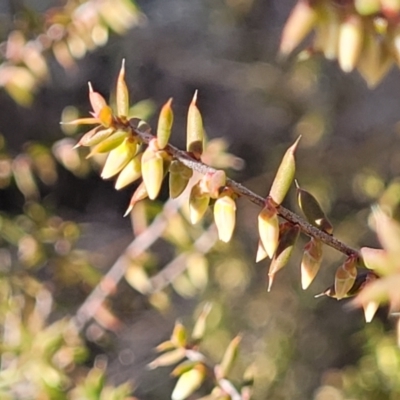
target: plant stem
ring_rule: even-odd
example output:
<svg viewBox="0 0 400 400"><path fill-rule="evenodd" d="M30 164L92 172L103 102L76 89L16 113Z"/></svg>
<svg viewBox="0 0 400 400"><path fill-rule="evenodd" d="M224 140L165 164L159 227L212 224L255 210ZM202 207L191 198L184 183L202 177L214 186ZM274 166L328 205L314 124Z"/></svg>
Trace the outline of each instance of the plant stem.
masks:
<svg viewBox="0 0 400 400"><path fill-rule="evenodd" d="M299 226L300 230L305 234L321 241L326 245L331 247L348 256L353 255L359 257L359 252L340 241L333 236L315 227L293 212L279 204L277 210L279 216L288 221ZM170 144L168 144L164 149L169 155L178 160L191 169L202 174L214 173L218 170L209 166L196 159L188 152L181 150ZM239 183L227 177L226 184L239 196L245 197L250 201L260 207L264 207L266 199L258 195ZM144 143L148 144L152 140L156 137L148 132L144 132L139 129L130 121L129 126L133 135L137 135Z"/></svg>

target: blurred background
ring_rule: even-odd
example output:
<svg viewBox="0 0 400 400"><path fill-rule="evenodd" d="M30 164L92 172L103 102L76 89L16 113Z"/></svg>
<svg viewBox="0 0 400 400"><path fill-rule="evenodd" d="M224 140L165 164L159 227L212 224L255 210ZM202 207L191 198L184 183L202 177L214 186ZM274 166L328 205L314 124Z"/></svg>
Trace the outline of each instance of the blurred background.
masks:
<svg viewBox="0 0 400 400"><path fill-rule="evenodd" d="M321 271L307 292L300 288L300 259L306 238L302 236L290 264L277 274L272 291L267 293L268 260L256 264L258 207L240 198L236 231L230 245L217 242L209 229L210 215L200 226L190 227L184 209L167 212L168 227L156 232L156 243L139 252L128 246L156 219L168 197L166 187L157 202L137 204L130 218L122 218L134 188L115 191L113 182L98 177L104 158L86 159L87 149L73 149L84 130L59 123L89 114L88 81L107 99L116 95L113 91L122 60L126 59L126 77L134 115L144 118L154 128L160 107L172 96L175 118L171 143L184 148L187 107L196 89L210 146L206 157L225 164L229 176L265 197L285 149L302 135L296 157L298 182L318 199L333 223L335 236L352 247L379 246L368 224L371 203L390 205L396 215L399 199L400 151L400 74L396 65L376 88L371 91L358 73L344 74L335 63L319 55L300 60L294 55L279 63L277 55L283 26L296 1L286 0L160 0L76 1L11 0L0 3L0 172L0 322L1 326L0 393L3 399L124 399L130 395L145 400L170 398L176 380L170 377L171 366L150 371L145 366L155 358L154 346L169 338L177 317L190 329L206 301L213 303L201 349L213 363L219 362L229 341L239 333L243 336L239 357L232 372L232 382L240 381L247 367L254 368L254 399L400 399L400 360L394 330L395 321L387 317L387 310L380 310L374 321L367 325L362 312L328 297L313 298L332 284L335 271L344 256L326 247ZM183 251L189 257L175 263L179 271L175 280L163 277L159 273ZM123 263L121 279L101 280L117 261ZM192 243L206 233L210 249L194 248ZM86 301L94 290L105 295L100 305ZM283 204L299 213L293 190ZM210 392L211 382L190 398L196 399ZM159 287L148 289L151 276L162 279Z"/></svg>

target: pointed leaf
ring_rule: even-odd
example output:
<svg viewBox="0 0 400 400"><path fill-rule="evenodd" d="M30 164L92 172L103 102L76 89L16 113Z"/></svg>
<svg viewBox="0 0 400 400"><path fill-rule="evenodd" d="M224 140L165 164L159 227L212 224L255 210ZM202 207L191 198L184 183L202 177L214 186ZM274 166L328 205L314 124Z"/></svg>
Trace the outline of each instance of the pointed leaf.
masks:
<svg viewBox="0 0 400 400"><path fill-rule="evenodd" d="M144 199L148 197L148 195L144 182L141 182L141 183L135 191L132 196L128 207L124 215L125 216L127 216L132 210L135 204L139 201Z"/></svg>
<svg viewBox="0 0 400 400"><path fill-rule="evenodd" d="M305 0L300 0L294 7L284 27L281 39L280 48L280 53L283 55L289 55L302 41L310 32L317 20L317 13L311 5L309 1Z"/></svg>
<svg viewBox="0 0 400 400"><path fill-rule="evenodd" d="M257 263L262 260L268 257L268 255L260 239L258 242L258 245L256 257L256 263Z"/></svg>
<svg viewBox="0 0 400 400"><path fill-rule="evenodd" d="M158 145L160 149L164 149L168 143L171 133L173 122L173 113L171 105L172 103L172 97L167 102L162 108L159 117L157 131L157 137Z"/></svg>
<svg viewBox="0 0 400 400"><path fill-rule="evenodd" d="M127 132L121 130L117 130L119 131L116 131L96 145L91 151L87 158L99 153L107 153L114 149L123 143L125 139L127 139L129 135ZM112 129L114 128L109 128Z"/></svg>
<svg viewBox="0 0 400 400"><path fill-rule="evenodd" d="M270 291L272 286L275 274L287 264L293 251L295 245L300 232L300 228L296 225L286 222L281 225L280 229L279 244L270 265L268 276L269 276L269 282L268 291Z"/></svg>
<svg viewBox="0 0 400 400"><path fill-rule="evenodd" d="M116 190L119 190L134 182L142 176L141 171L141 166L142 152L133 158L123 169L118 176L115 185Z"/></svg>
<svg viewBox="0 0 400 400"><path fill-rule="evenodd" d="M186 347L187 333L186 329L178 320L175 324L174 329L171 336L171 342L174 343L176 347Z"/></svg>
<svg viewBox="0 0 400 400"><path fill-rule="evenodd" d="M169 178L169 189L171 198L177 198L186 188L189 181L193 174L193 171L178 160L173 160L170 165L169 170L170 173Z"/></svg>
<svg viewBox="0 0 400 400"><path fill-rule="evenodd" d="M114 132L114 128L102 129L102 126L97 126L82 136L82 137L78 143L77 146L83 146L87 147L96 145L104 140L108 137Z"/></svg>
<svg viewBox="0 0 400 400"><path fill-rule="evenodd" d="M202 339L204 335L206 327L206 320L210 312L212 307L212 303L206 303L203 308L202 311L197 319L195 324L191 335L193 340L198 341Z"/></svg>
<svg viewBox="0 0 400 400"><path fill-rule="evenodd" d="M224 354L223 358L221 362L216 369L218 379L226 378L230 371L237 356L238 348L242 338L241 336L236 336L229 344Z"/></svg>
<svg viewBox="0 0 400 400"><path fill-rule="evenodd" d="M301 264L301 278L302 286L303 290L307 289L311 283L314 279L318 272L322 261L322 244L319 240L312 238L306 245Z"/></svg>
<svg viewBox="0 0 400 400"><path fill-rule="evenodd" d="M333 228L329 220L325 215L315 197L305 190L300 188L296 182L297 188L297 195L298 203L305 216L309 223L330 234L333 232Z"/></svg>
<svg viewBox="0 0 400 400"><path fill-rule="evenodd" d="M335 288L336 298L339 300L345 297L350 290L353 286L357 276L357 260L355 256L349 256L346 260L343 265L338 268L335 275Z"/></svg>
<svg viewBox="0 0 400 400"><path fill-rule="evenodd" d="M90 82L88 83L89 87L89 98L92 108L93 111L96 116L99 116L100 111L104 108L103 107L107 106L107 104L104 98L99 93L94 91Z"/></svg>
<svg viewBox="0 0 400 400"><path fill-rule="evenodd" d="M160 151L155 151L149 146L144 152L142 158L141 165L142 171L143 181L146 187L147 192L150 199L152 200L156 199L159 193L164 176L164 164L162 155Z"/></svg>
<svg viewBox="0 0 400 400"><path fill-rule="evenodd" d="M136 139L132 138L127 138L119 146L109 152L105 164L102 171L101 176L104 180L112 177L121 171L135 155L138 149L138 145Z"/></svg>
<svg viewBox="0 0 400 400"><path fill-rule="evenodd" d="M172 350L165 353L159 356L154 360L150 363L148 364L148 368L150 369L154 369L161 366L169 366L177 363L182 360L185 356L186 350L183 348L178 348L173 350Z"/></svg>
<svg viewBox="0 0 400 400"><path fill-rule="evenodd" d="M129 95L127 86L125 80L125 59L123 59L117 82L116 97L117 108L117 112L118 116L128 116L129 112Z"/></svg>
<svg viewBox="0 0 400 400"><path fill-rule="evenodd" d="M281 204L285 197L293 181L295 173L295 159L294 155L299 141L301 137L299 137L296 141L286 152L282 160L275 177L269 194L276 204Z"/></svg>
<svg viewBox="0 0 400 400"><path fill-rule="evenodd" d="M198 223L203 217L209 205L210 197L208 193L204 193L202 190L199 182L193 186L190 194L189 201L189 206L190 220L192 224Z"/></svg>
<svg viewBox="0 0 400 400"><path fill-rule="evenodd" d="M197 98L197 90L194 95L188 111L187 128L187 151L193 153L194 156L199 159L203 151L204 133L203 123L201 114L196 104Z"/></svg>

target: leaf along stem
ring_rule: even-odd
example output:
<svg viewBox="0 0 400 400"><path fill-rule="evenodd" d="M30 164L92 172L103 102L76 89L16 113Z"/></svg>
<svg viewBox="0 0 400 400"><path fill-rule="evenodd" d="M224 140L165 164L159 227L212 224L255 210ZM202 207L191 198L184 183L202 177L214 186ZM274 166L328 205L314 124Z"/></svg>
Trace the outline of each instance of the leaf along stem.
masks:
<svg viewBox="0 0 400 400"><path fill-rule="evenodd" d="M332 235L325 232L312 225L295 213L279 204L276 208L279 216L288 221L299 226L301 232L309 236L322 241L326 245L348 256L360 257L359 252L337 239ZM181 150L168 143L164 150L172 157L178 160L191 169L204 175L208 173L214 173L218 170L209 166L196 159L188 152ZM253 192L241 184L227 177L226 184L239 196L245 197L251 202L260 207L264 207L266 199ZM128 123L132 134L138 136L145 143L147 144L156 137L147 132L144 132L137 128L131 120ZM116 122L121 124L121 128L126 129L127 127L126 123L118 121Z"/></svg>

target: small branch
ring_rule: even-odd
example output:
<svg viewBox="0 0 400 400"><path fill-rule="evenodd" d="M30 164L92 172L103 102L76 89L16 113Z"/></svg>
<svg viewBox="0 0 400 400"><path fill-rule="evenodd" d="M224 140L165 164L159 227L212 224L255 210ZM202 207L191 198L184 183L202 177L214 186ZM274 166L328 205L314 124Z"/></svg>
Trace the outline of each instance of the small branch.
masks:
<svg viewBox="0 0 400 400"><path fill-rule="evenodd" d="M80 332L88 322L91 320L104 301L112 292L123 277L129 265L129 260L139 256L151 246L162 234L165 230L172 215L176 213L180 205L179 200L169 200L164 206L162 211L145 231L133 240L123 253L101 280L77 311L74 317L71 321Z"/></svg>
<svg viewBox="0 0 400 400"><path fill-rule="evenodd" d="M298 225L303 233L320 240L325 244L348 256L353 255L359 257L359 252L340 241L333 236L313 226L296 214L280 204L277 208L278 213L281 217L290 222ZM196 159L188 152L181 150L170 144L168 144L164 150L174 158L180 161L189 168L202 174L214 173L218 170L209 166ZM260 207L264 207L265 199L234 180L227 178L227 186L231 187L237 195L245 197L250 201ZM147 144L156 137L149 133L140 131L131 122L129 126L133 134L139 136L144 143Z"/></svg>

